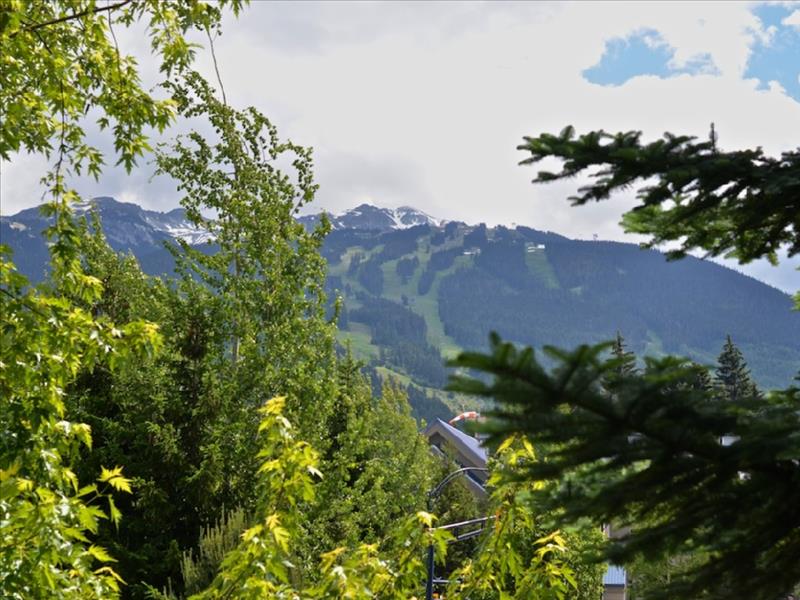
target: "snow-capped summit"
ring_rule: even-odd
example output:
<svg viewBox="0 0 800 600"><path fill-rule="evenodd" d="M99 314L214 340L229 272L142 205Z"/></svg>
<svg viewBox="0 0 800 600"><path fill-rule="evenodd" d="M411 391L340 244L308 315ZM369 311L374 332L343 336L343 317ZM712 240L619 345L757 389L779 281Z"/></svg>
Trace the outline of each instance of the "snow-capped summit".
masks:
<svg viewBox="0 0 800 600"><path fill-rule="evenodd" d="M443 222L413 207L403 206L396 209L381 208L366 204L362 204L354 208L336 215L329 214L328 217L331 222L333 229L352 229L386 231L408 228L421 225L440 226ZM299 221L308 227L314 226L319 220L320 215L316 214L300 217Z"/></svg>
<svg viewBox="0 0 800 600"><path fill-rule="evenodd" d="M77 215L85 215L91 210L96 210L100 217L107 240L112 247L119 250L134 249L159 246L161 242L180 238L193 245L202 243L214 238L209 232L193 225L186 217L185 210L178 208L165 213L144 209L133 203L120 202L110 197L97 197L71 205ZM30 237L38 237L48 223L37 207L24 210L12 216L0 218L1 223L17 233L25 232Z"/></svg>
<svg viewBox="0 0 800 600"><path fill-rule="evenodd" d="M105 196L72 204L75 214L88 216L92 210L98 213L106 239L113 249L123 252L131 251L137 256L148 271L153 273L170 272L173 267L170 257L164 255L164 244L180 239L194 246L214 241L213 232L197 227L189 221L183 208L178 208L165 212L144 209L136 204L118 201L111 197ZM41 213L39 206L23 210L13 215L0 216L0 242L15 248L15 259L19 268L37 282L43 276L48 259L47 247L42 233L51 221ZM340 214L329 217L334 228L342 230L351 229L381 233L423 225L438 226L445 224L420 211L407 206L395 209L379 208L366 203ZM320 219L320 214L298 218L305 227L312 229Z"/></svg>
<svg viewBox="0 0 800 600"><path fill-rule="evenodd" d="M409 206L401 206L394 211L395 216L400 222L399 228L403 228L421 225L441 226L443 221L436 219L425 213L419 210Z"/></svg>
<svg viewBox="0 0 800 600"><path fill-rule="evenodd" d="M214 238L209 232L194 225L187 219L185 209L177 208L165 213L144 209L135 204L120 202L110 197L97 197L86 203L98 211L104 226L104 230L112 246L120 245L123 240L128 244L139 242L138 237L149 243L155 238L168 237L183 240L192 245L203 243ZM84 210L88 208L78 207Z"/></svg>

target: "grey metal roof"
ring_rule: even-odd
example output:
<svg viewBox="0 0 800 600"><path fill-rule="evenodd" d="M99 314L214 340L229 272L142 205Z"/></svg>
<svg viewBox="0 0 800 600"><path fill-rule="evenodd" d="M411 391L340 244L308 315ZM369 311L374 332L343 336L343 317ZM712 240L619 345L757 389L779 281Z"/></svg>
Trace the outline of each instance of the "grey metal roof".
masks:
<svg viewBox="0 0 800 600"><path fill-rule="evenodd" d="M603 577L603 585L610 586L626 586L626 572L624 568L619 566L609 565Z"/></svg>
<svg viewBox="0 0 800 600"><path fill-rule="evenodd" d="M478 459L485 465L488 459L488 455L486 450L477 439L461 431L438 417L435 422L447 433L462 444Z"/></svg>

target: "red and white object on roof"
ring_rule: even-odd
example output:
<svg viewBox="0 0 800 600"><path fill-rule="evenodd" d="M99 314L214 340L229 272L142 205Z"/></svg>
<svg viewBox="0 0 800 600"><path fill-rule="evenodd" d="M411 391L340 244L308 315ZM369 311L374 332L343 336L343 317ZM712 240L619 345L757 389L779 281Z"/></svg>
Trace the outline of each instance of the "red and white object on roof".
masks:
<svg viewBox="0 0 800 600"><path fill-rule="evenodd" d="M458 415L452 419L448 423L451 425L463 420L475 420L480 417L480 413L473 411L467 411Z"/></svg>

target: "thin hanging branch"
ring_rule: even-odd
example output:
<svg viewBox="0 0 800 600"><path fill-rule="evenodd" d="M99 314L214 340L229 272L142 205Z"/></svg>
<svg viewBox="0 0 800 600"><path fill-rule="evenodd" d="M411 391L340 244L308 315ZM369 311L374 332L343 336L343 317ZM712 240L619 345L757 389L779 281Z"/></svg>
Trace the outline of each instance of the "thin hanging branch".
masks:
<svg viewBox="0 0 800 600"><path fill-rule="evenodd" d="M225 90L222 81L220 72L218 67L218 63L215 51L214 42L210 32L210 30L207 26L206 31L209 42L209 45L214 67L217 80L221 91L222 99L223 104L227 107L227 103Z"/></svg>

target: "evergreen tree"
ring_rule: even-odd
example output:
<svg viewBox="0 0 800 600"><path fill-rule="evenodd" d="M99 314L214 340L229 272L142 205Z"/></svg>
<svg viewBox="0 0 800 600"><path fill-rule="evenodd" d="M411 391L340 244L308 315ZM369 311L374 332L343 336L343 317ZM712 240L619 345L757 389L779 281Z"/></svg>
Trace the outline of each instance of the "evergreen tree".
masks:
<svg viewBox="0 0 800 600"><path fill-rule="evenodd" d="M730 588L752 597L779 597L800 581L800 568L797 563L800 493L798 462L800 451L795 433L800 427L800 388L771 393L766 399L747 395L732 402L715 402L697 384L699 367L682 358L646 358L643 373L627 378L610 377L618 366L614 359L602 359L610 344L581 347L572 352L544 349L555 367L548 373L531 349L520 350L494 336L491 354L464 353L452 364L495 376L492 382L456 376L452 390L492 397L499 401L483 428L497 445L511 434L524 434L543 448L554 448L545 461L526 464L520 470L534 481L553 482L534 491L538 505L558 512L569 522L583 517L631 528L626 535L610 540L604 554L612 564L627 564L643 554L650 561L669 556L693 555L702 559L697 567L674 577L668 586L659 589L659 597L726 598ZM730 446L719 443L725 435L736 439Z"/></svg>
<svg viewBox="0 0 800 600"><path fill-rule="evenodd" d="M362 542L375 543L386 537L393 523L404 516L425 508L425 493L432 485L436 464L426 439L419 433L415 419L411 415L406 393L391 382L384 383L380 397L374 398L369 380L359 371L359 366L348 353L338 365L338 389L332 409L326 423L330 438L329 445L319 461L323 479L317 486L318 503L306 510L302 521L304 534L299 541L300 559L297 564L311 564L314 557L343 545L355 545ZM303 572L302 577L315 578L314 572Z"/></svg>
<svg viewBox="0 0 800 600"><path fill-rule="evenodd" d="M746 396L758 393L757 389L741 352L728 334L721 353L718 358L718 364L715 370L714 382L718 395L721 400L735 403Z"/></svg>
<svg viewBox="0 0 800 600"><path fill-rule="evenodd" d="M626 345L623 337L619 331L617 331L616 336L612 344L611 350L612 354L619 362L618 373L621 375L629 375L636 372L636 357L634 353L626 350Z"/></svg>
<svg viewBox="0 0 800 600"><path fill-rule="evenodd" d="M621 334L618 330L611 346L611 355L617 366L614 370L614 377L622 378L633 375L637 372L636 363L636 357L633 352L627 351L625 341Z"/></svg>
<svg viewBox="0 0 800 600"><path fill-rule="evenodd" d="M690 384L693 389L707 395L713 390L713 381L709 372L708 369L696 364L697 368L695 372L696 374Z"/></svg>
<svg viewBox="0 0 800 600"><path fill-rule="evenodd" d="M158 351L114 372L104 369L82 369L65 397L70 411L90 425L95 436L92 448L81 455L76 471L81 481L88 481L102 464L124 464L134 484L135 493L117 503L126 518L118 525L104 524L98 531L97 540L110 548L118 562L118 569L127 584L123 595L138 598L145 594L146 584L164 588L171 581L179 591L181 551L193 547L203 526L215 520L223 507L246 503L249 488L245 463L222 469L250 450L233 436L222 446L218 440L244 415L231 413L228 403L220 400L215 377L215 357L226 355L226 341L220 325L224 320L213 294L199 285L185 286L180 290L143 274L133 257L117 255L105 242L97 221L92 236L85 238L82 255L86 271L104 283L102 294L89 303L73 300L96 315L113 319L147 319L158 326L164 343Z"/></svg>
<svg viewBox="0 0 800 600"><path fill-rule="evenodd" d="M648 358L642 375L610 381L611 399L602 387L618 364L600 358L610 345L582 346L571 352L544 349L556 366L548 373L530 348L522 352L493 334L491 354L464 353L452 364L494 375L494 383L457 377L453 389L495 397L499 405L485 427L497 444L513 433L530 436L532 440L562 446L546 463L532 463L524 468L533 480L552 480L557 484L536 494L554 506L563 506L566 518L588 517L635 526L624 538L612 540L604 554L615 562L630 562L642 554L650 560L700 551L709 558L656 591L657 597L730 597L730 588L739 596L770 598L784 596L800 582L800 511L800 388L772 391L766 398L754 393L737 393L726 402L712 402L698 367L676 357ZM588 170L594 178L570 200L578 205L607 199L613 192L647 180L638 193L640 203L622 218L627 231L650 235L649 246L675 241L680 245L668 253L675 259L700 248L713 256L729 255L744 263L764 257L776 262L779 249L787 249L789 256L800 253L800 232L797 227L800 151L789 151L776 158L765 156L762 149L720 152L713 133L709 141L696 143L692 137L665 134L664 139L642 145L640 131L610 135L599 130L576 138L573 127L566 127L560 134L526 138L519 148L531 154L522 164L533 164L550 157L562 160L560 172L540 172L534 182L546 182L575 177ZM719 444L725 434L737 439L730 445Z"/></svg>

